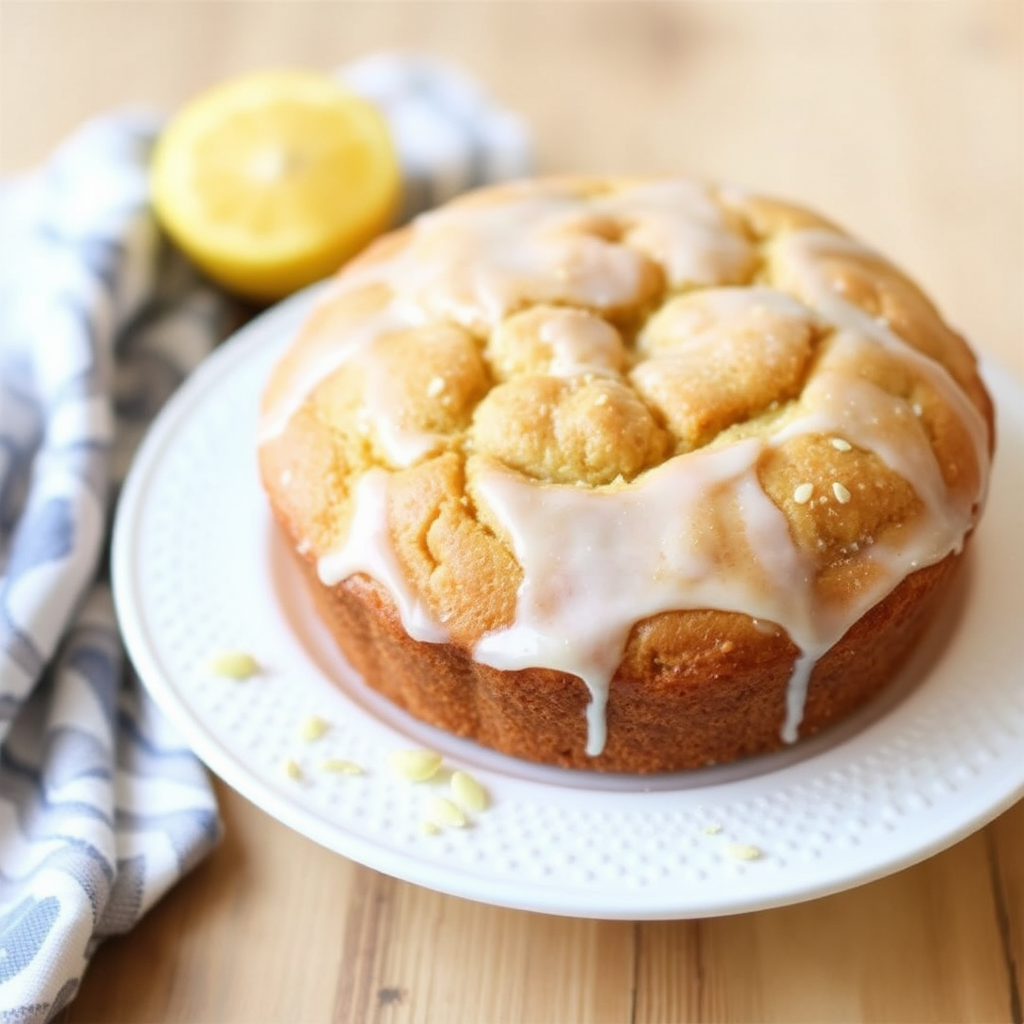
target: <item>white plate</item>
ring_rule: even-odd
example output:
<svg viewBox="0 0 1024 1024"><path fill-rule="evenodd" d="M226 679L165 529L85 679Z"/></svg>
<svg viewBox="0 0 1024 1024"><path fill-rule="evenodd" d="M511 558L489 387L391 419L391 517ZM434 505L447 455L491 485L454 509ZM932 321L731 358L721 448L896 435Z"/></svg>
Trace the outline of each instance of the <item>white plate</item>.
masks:
<svg viewBox="0 0 1024 1024"><path fill-rule="evenodd" d="M251 323L204 364L167 406L143 444L121 499L113 551L114 595L129 651L147 689L204 761L240 793L296 831L358 862L436 890L498 905L576 916L639 919L680 918L750 911L820 896L880 877L936 853L983 825L1024 794L1024 632L1020 627L1024 573L1019 501L1024 489L1024 392L1002 373L987 373L1000 409L998 458L989 507L943 619L897 686L851 722L786 752L725 768L651 778L607 776L531 766L437 732L411 719L370 692L338 656L319 625L267 510L255 469L254 436L258 395L269 369L313 300L307 291ZM441 782L413 785L396 778L386 763L392 751L424 743L445 753L448 764L469 768L486 784L493 804L467 827L426 836L419 827L426 798L443 791ZM267 670L244 684L213 678L202 668L213 651L249 650ZM313 744L299 739L299 723L314 712L333 724L326 736ZM362 776L329 775L319 767L326 756L345 757L366 767ZM752 862L738 859L732 844L756 845L763 855ZM293 781L282 768L289 757L303 767L303 778Z"/></svg>

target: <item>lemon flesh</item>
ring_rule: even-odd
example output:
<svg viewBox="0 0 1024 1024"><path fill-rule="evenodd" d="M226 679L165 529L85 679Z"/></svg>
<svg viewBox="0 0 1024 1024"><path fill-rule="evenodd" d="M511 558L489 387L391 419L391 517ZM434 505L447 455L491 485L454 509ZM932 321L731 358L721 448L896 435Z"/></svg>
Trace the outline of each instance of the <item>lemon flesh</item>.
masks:
<svg viewBox="0 0 1024 1024"><path fill-rule="evenodd" d="M152 159L151 187L154 210L170 236L211 278L236 294L259 301L276 300L329 274L390 225L398 205L401 184L398 163L386 124L373 106L321 73L295 70L256 73L216 87L185 106L161 134Z"/></svg>

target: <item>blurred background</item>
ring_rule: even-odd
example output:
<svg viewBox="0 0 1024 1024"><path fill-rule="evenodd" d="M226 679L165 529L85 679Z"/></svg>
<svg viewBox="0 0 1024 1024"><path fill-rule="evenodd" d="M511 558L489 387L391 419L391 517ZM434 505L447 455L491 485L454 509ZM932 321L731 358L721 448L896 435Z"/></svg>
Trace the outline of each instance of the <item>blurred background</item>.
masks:
<svg viewBox="0 0 1024 1024"><path fill-rule="evenodd" d="M141 104L168 112L209 84L252 68L296 64L328 69L375 51L415 49L448 59L472 74L500 102L523 115L534 134L539 171L684 172L733 181L813 204L897 260L937 297L948 316L982 346L992 337L998 351L1023 345L1024 312L1019 297L1024 248L1024 84L1021 80L1024 10L1019 2L763 2L705 3L168 2L0 0L0 172L15 171L37 162L85 117L113 108Z"/></svg>

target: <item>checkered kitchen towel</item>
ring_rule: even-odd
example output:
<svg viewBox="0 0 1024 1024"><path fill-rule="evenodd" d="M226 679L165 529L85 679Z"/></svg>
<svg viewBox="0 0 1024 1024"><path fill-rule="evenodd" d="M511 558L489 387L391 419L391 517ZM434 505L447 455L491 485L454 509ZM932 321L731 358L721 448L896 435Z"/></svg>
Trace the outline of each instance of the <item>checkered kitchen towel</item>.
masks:
<svg viewBox="0 0 1024 1024"><path fill-rule="evenodd" d="M147 207L146 165L159 122L143 114L121 114L90 123L69 140L40 171L0 186L0 1021L48 1021L72 999L89 957L102 938L129 930L146 910L215 845L221 828L212 791L202 767L168 727L134 678L121 647L106 577L105 553L113 498L144 429L168 396L239 318L233 303L200 277L160 236ZM380 104L391 123L405 173L407 215L480 182L525 173L530 153L521 122L493 105L461 73L425 58L384 56L342 69L342 78Z"/></svg>

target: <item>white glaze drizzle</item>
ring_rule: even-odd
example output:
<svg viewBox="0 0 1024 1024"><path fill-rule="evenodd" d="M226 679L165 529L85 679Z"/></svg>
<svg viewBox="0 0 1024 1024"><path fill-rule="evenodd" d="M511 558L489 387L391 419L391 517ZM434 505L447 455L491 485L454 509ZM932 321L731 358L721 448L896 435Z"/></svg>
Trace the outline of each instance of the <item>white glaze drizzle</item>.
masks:
<svg viewBox="0 0 1024 1024"><path fill-rule="evenodd" d="M480 332L493 329L517 306L549 302L603 310L629 302L635 295L645 268L642 254L573 227L582 213L592 212L586 200L574 195L547 194L527 188L505 205L443 208L416 219L410 243L390 260L370 265L352 276L351 286L378 281L400 282L396 291L432 318L452 321Z"/></svg>
<svg viewBox="0 0 1024 1024"><path fill-rule="evenodd" d="M355 358L372 346L377 339L393 332L409 328L417 322L416 312L406 305L393 301L386 305L346 324L344 334L330 330L322 330L311 339L313 343L307 345L302 361L292 368L286 387L282 387L280 395L262 411L258 428L258 443L263 444L281 434L291 418L318 384L330 376L347 362ZM338 291L333 289L320 300L319 306L336 299Z"/></svg>
<svg viewBox="0 0 1024 1024"><path fill-rule="evenodd" d="M261 443L278 435L316 385L379 336L432 320L450 320L479 333L491 332L514 308L527 304L553 303L602 311L624 305L635 299L650 262L643 249L669 261L669 283L727 283L736 279L753 257L750 244L729 229L704 187L687 181L637 186L596 202L567 190L552 193L525 183L509 201L500 205L444 207L414 220L410 242L391 257L356 266L338 277L319 305L330 303L347 293L380 283L393 288L393 298L382 308L345 327L342 336L325 327L292 372L289 384L262 414L259 436ZM636 249L612 243L585 231L584 224L597 213L629 220L636 240Z"/></svg>
<svg viewBox="0 0 1024 1024"><path fill-rule="evenodd" d="M849 303L826 282L816 261L831 252L864 255L867 249L830 231L794 231L777 242L775 253L796 276L804 305L772 288L720 289L705 312L714 320L760 307L836 326L832 347L881 345L912 366L958 414L977 448L978 494L950 495L924 431L909 404L850 374L816 373L803 393L804 412L771 437L697 451L670 460L621 489L604 491L536 483L494 464L478 477L479 496L505 528L524 573L513 623L482 638L473 652L476 660L501 668L548 667L581 677L590 691L587 753L597 755L604 746L604 712L609 685L634 624L663 610L712 608L739 612L783 628L800 650L789 681L782 737L796 740L813 666L847 629L909 574L959 549L987 490L987 430L984 420L943 367L910 347L889 328ZM327 338L293 376L296 384L266 419L278 430L319 380L357 352L372 359L371 338L382 331L441 316L487 332L524 301L578 304L598 311L629 301L640 285L642 269L636 249L649 253L665 266L669 283L728 284L741 278L751 259L750 246L727 226L704 189L687 183L659 183L587 201L567 193L540 194L527 187L505 205L446 209L419 219L411 243L395 258L360 269L339 285L347 290L380 280L393 285L403 307L393 302L341 346ZM831 607L816 594L814 565L793 542L786 519L762 491L755 468L766 447L803 434L838 434L857 448L873 451L916 490L926 511L896 544L872 543L855 555L877 570L852 598ZM344 546L319 560L320 577L327 586L363 571L388 588L411 637L440 642L447 636L405 578L386 528L386 473L374 469L359 482L352 525ZM572 337L569 321L545 329L553 360L549 372L570 374L592 369L587 353L603 348L598 337ZM595 214L621 219L630 249L578 231L578 222ZM403 465L429 450L433 436L399 438Z"/></svg>
<svg viewBox="0 0 1024 1024"><path fill-rule="evenodd" d="M669 287L675 289L688 285L730 284L746 280L754 258L753 248L744 237L728 229L720 209L711 197L706 186L693 180L672 180L640 184L600 199L594 205L595 210L625 220L631 226L624 238L628 243L645 252L664 267Z"/></svg>
<svg viewBox="0 0 1024 1024"><path fill-rule="evenodd" d="M360 412L368 430L373 432L384 454L392 466L407 467L425 458L444 445L446 439L445 435L422 430L403 422L393 413L398 401L394 376L380 360L375 358L373 346L369 345L356 358L365 368L363 398L364 404Z"/></svg>
<svg viewBox="0 0 1024 1024"><path fill-rule="evenodd" d="M685 340L685 347L690 348L699 343L711 329L719 335L728 331L731 322L741 324L748 321L752 314L771 313L788 320L800 321L812 325L818 322L816 314L808 306L786 293L772 287L759 285L746 287L724 286L687 293L668 302L651 318L638 335L638 345L642 351L657 352L660 347L657 340L659 335Z"/></svg>
<svg viewBox="0 0 1024 1024"><path fill-rule="evenodd" d="M944 366L910 346L882 320L869 315L826 284L818 261L832 253L855 256L876 255L853 239L820 229L791 232L779 241L778 251L783 258L788 257L802 287L813 299L813 305L827 320L853 335L860 335L882 345L911 367L914 372L928 382L956 414L958 419L968 432L975 452L975 461L981 475L981 490L971 501L983 504L987 493L989 457L988 452L989 436L986 420ZM968 519L963 528L964 534L971 523Z"/></svg>
<svg viewBox="0 0 1024 1024"><path fill-rule="evenodd" d="M325 586L333 586L358 573L364 573L385 587L394 601L406 631L414 639L426 642L445 642L448 634L435 619L421 596L411 587L395 553L389 532L387 506L388 472L374 467L360 478L354 496L354 512L344 544L339 548L322 556L317 563L318 577Z"/></svg>
<svg viewBox="0 0 1024 1024"><path fill-rule="evenodd" d="M765 495L753 471L762 443L752 440L737 445L692 453L666 462L626 488L602 492L561 485L542 486L495 466L477 477L478 494L506 528L523 573L514 624L484 636L474 650L474 659L498 668L518 669L541 665L580 676L591 693L587 753L596 756L604 745L603 713L609 685L634 622L672 609L729 608L757 617L781 619L794 628L801 646L816 647L815 620L803 590L787 587L780 596L772 578L805 577L811 570L790 541L785 517ZM736 501L743 510L738 522L747 537L735 536L736 514L731 508Z"/></svg>
<svg viewBox="0 0 1024 1024"><path fill-rule="evenodd" d="M568 377L589 373L596 376L615 375L614 368L621 355L622 343L618 333L605 321L596 317L579 315L575 310L555 309L541 323L539 334L541 339L551 347L551 361L547 371L553 376Z"/></svg>

